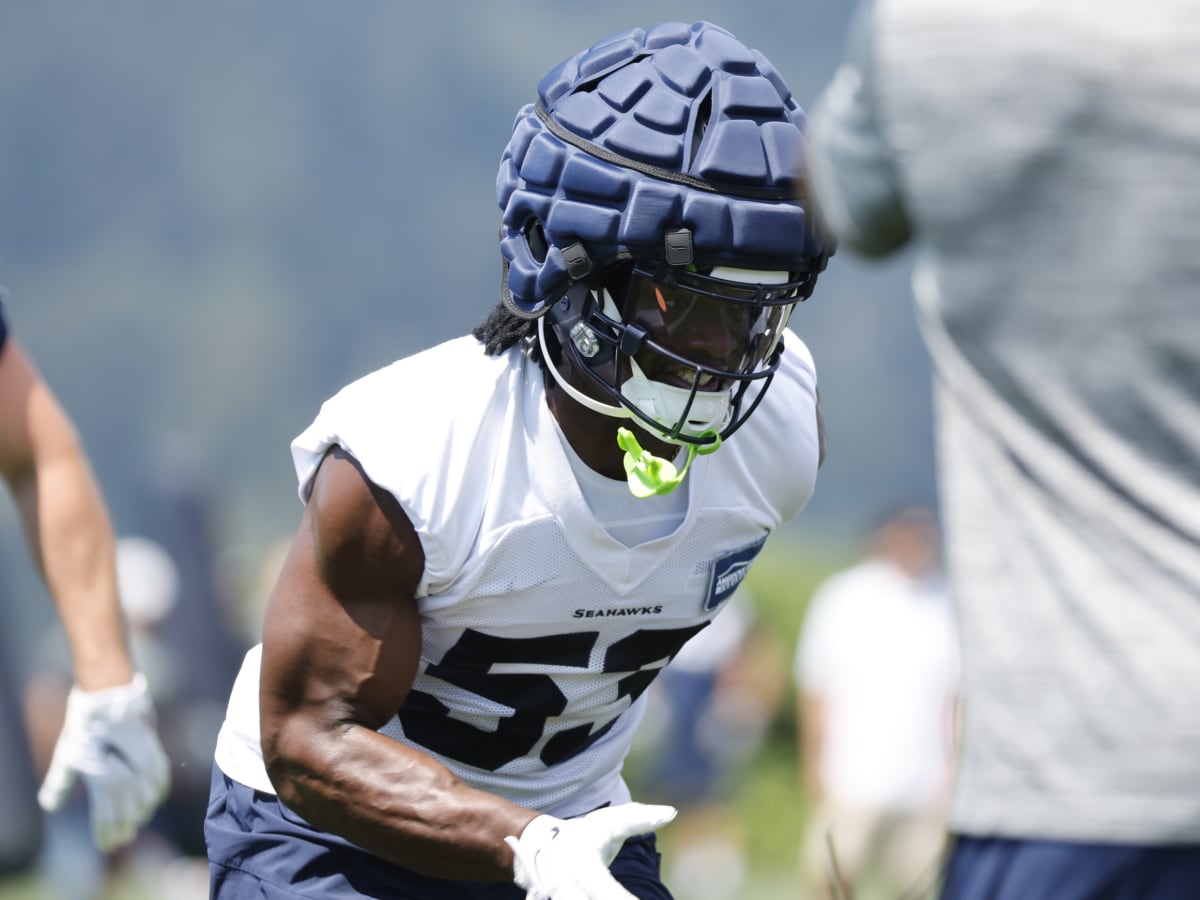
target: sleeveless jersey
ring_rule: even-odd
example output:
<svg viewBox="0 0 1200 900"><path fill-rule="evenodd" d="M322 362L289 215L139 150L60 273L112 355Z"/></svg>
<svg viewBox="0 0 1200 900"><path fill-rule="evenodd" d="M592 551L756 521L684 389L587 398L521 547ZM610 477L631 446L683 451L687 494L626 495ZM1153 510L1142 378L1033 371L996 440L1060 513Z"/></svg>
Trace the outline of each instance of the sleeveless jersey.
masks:
<svg viewBox="0 0 1200 900"><path fill-rule="evenodd" d="M417 592L422 628L422 657L415 683L402 708L381 732L434 756L467 784L541 811L566 817L630 799L620 769L644 709L646 687L689 637L700 631L731 596L771 531L798 513L813 491L818 459L815 371L806 347L789 332L782 365L758 410L716 453L698 457L680 489L688 492L684 520L667 535L628 548L600 527L575 479L560 430L545 401L542 370L517 348L489 358L474 337L459 338L394 363L347 386L324 404L316 420L291 446L303 500L324 451L337 443L356 458L371 481L395 495L422 541L427 566ZM260 648L252 649L238 677L217 746L216 762L229 777L274 794L260 755L257 700Z"/></svg>

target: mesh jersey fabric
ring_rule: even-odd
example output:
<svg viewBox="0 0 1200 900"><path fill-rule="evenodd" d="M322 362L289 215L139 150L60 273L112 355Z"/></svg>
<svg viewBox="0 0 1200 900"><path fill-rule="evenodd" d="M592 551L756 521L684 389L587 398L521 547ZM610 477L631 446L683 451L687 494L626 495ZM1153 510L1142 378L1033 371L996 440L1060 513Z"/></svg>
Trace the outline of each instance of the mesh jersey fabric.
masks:
<svg viewBox="0 0 1200 900"><path fill-rule="evenodd" d="M678 527L687 512L687 491L674 491L667 494L638 498L633 496L626 483L609 478L589 468L565 440L562 444L575 478L587 504L600 526L623 545L629 547L668 535ZM683 465L683 454L673 459L676 466Z"/></svg>
<svg viewBox="0 0 1200 900"><path fill-rule="evenodd" d="M1024 0L876 0L860 21L848 64L813 109L809 132L815 193L842 241L878 255L916 235L920 246L914 279L920 324L933 361L940 473L948 561L964 650L964 720L952 825L958 832L1082 841L1183 842L1200 840L1200 543L1200 233L1200 180L1194 177L1200 150L1200 9L1190 0L1102 4Z"/></svg>
<svg viewBox="0 0 1200 900"><path fill-rule="evenodd" d="M688 490L687 513L677 529L662 537L627 548L597 523L572 473L559 430L545 402L542 371L516 348L499 357L488 358L475 338L457 338L361 378L325 403L315 421L292 445L302 498L325 449L336 443L355 456L370 479L396 496L420 536L428 565L417 592L423 632L422 659L413 689L399 714L381 731L432 754L468 784L539 810L566 817L630 797L619 773L644 707L644 690L686 639L701 629L728 600L769 532L798 513L814 489L818 453L814 369L805 345L789 333L782 368L756 413L717 453L697 458L681 490ZM258 746L256 647L238 677L217 746L216 762L232 779L272 793ZM445 384L439 393L413 387Z"/></svg>

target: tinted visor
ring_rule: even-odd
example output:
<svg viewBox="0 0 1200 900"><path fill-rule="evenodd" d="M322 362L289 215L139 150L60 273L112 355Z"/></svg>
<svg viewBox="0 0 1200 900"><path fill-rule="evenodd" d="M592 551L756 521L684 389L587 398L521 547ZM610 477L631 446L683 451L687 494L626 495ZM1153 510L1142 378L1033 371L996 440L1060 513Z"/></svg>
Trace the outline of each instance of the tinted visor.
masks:
<svg viewBox="0 0 1200 900"><path fill-rule="evenodd" d="M700 368L729 375L749 374L759 369L774 350L795 302L801 298L802 282L789 281L786 273L717 269L710 276L691 271L673 274L670 281L656 280L648 269L634 267L624 314L626 320L650 331L650 340L677 356L694 362Z"/></svg>

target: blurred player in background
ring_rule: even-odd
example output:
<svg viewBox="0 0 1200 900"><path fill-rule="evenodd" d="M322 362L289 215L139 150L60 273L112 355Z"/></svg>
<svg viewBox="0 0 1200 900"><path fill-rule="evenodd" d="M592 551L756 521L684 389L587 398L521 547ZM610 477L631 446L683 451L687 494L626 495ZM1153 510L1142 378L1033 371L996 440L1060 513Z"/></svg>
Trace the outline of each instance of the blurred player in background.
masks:
<svg viewBox="0 0 1200 900"><path fill-rule="evenodd" d="M945 819L950 791L954 704L958 675L957 635L941 569L939 528L932 510L909 506L886 516L871 532L867 557L823 582L813 594L800 635L795 659L801 772L811 807L802 859L806 880L827 897L855 896L859 900L905 898L934 880L945 838Z"/></svg>
<svg viewBox="0 0 1200 900"><path fill-rule="evenodd" d="M74 427L27 354L9 333L0 297L0 472L13 495L32 555L53 598L68 641L75 684L70 692L64 722L37 800L47 812L61 808L79 780L86 786L93 836L100 851L109 852L127 844L165 798L170 768L155 729L154 709L144 676L133 667L128 647L126 629L118 599L113 532L104 501Z"/></svg>
<svg viewBox="0 0 1200 900"><path fill-rule="evenodd" d="M846 61L817 105L810 132L810 174L823 217L846 246L879 257L915 241L920 251L914 278L919 317L934 364L941 491L949 573L963 648L963 734L951 823L956 836L944 882L946 898L1179 898L1200 896L1200 319L1200 6L1190 0L1101 3L1018 0L879 0L864 6Z"/></svg>
<svg viewBox="0 0 1200 900"><path fill-rule="evenodd" d="M37 863L42 881L53 895L85 900L123 894L133 880L149 881L164 878L166 863L178 856L166 826L176 819L177 792L189 773L177 772L160 807L121 854L103 855L92 844L86 799L72 797L48 824L46 846ZM159 629L178 601L179 573L169 553L156 542L144 537L126 535L115 538L115 557L118 594L127 630L128 648L134 667L146 676L164 747L178 767L186 759L177 753L179 728L174 713L181 684L188 676L179 653L165 643ZM72 685L71 657L62 629L53 622L39 641L25 687L25 719L35 764L39 771L48 771L64 720ZM172 900L183 896L175 870L171 872ZM203 816L190 809L190 826Z"/></svg>
<svg viewBox="0 0 1200 900"><path fill-rule="evenodd" d="M331 398L291 447L306 511L267 608L262 643L246 656L218 743L207 832L214 897L275 896L405 898L665 898L653 833L675 810L633 803L620 772L655 674L728 602L772 529L799 513L813 489L821 447L815 375L809 351L786 326L794 305L808 297L829 253L797 197L804 117L772 64L717 26L669 23L615 35L564 61L541 81L538 102L520 110L496 180L501 210L502 300L477 330L365 376Z"/></svg>

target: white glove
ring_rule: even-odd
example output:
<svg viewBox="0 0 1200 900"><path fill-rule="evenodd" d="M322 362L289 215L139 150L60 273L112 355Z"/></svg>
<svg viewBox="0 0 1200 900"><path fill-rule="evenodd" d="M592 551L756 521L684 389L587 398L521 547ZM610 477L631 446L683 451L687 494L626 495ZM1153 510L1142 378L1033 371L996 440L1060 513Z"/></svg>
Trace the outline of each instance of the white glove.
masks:
<svg viewBox="0 0 1200 900"><path fill-rule="evenodd" d="M611 876L608 868L627 838L654 830L672 820L678 811L670 806L629 803L599 809L581 817L565 820L542 814L528 824L519 838L508 836L504 840L514 853L514 883L527 890L526 900L637 900Z"/></svg>
<svg viewBox="0 0 1200 900"><path fill-rule="evenodd" d="M94 838L100 850L107 853L129 843L166 796L169 780L169 763L155 730L155 713L144 676L137 672L131 684L89 693L73 686L69 694L64 725L56 745L48 771L38 794L39 805L48 813L59 809L80 777L84 780L89 798L90 816Z"/></svg>

